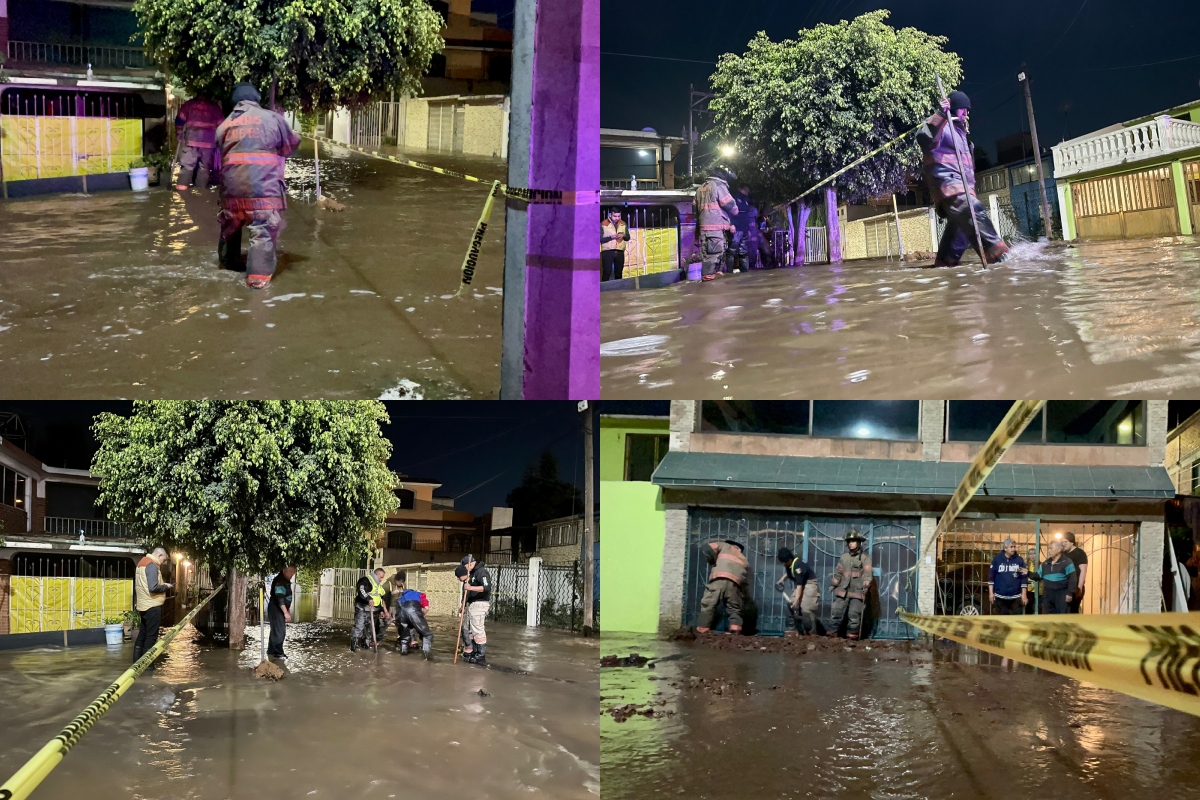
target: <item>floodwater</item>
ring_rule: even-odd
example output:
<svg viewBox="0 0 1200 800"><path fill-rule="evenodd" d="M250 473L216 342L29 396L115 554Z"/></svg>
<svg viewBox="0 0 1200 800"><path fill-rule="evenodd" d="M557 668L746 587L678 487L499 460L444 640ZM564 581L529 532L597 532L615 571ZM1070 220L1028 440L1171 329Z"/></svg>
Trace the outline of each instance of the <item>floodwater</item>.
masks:
<svg viewBox="0 0 1200 800"><path fill-rule="evenodd" d="M655 667L601 669L601 736L604 797L616 800L672 796L695 798L997 798L1079 798L1180 797L1191 795L1200 783L1200 719L1113 692L1025 666L999 666L999 659L957 646L906 653L877 648L799 656L716 651L634 635L603 634L601 652L679 658L657 662ZM657 715L616 722L607 709L629 703L650 704Z"/></svg>
<svg viewBox="0 0 1200 800"><path fill-rule="evenodd" d="M660 289L607 292L602 295L602 395L608 398L718 397L747 399L940 398L1165 396L1200 389L1200 240L1192 236L1169 239L1084 243L1019 243L1013 260L984 270L977 260L954 268L932 268L931 262L862 261L725 276L711 283L683 283Z"/></svg>
<svg viewBox="0 0 1200 800"><path fill-rule="evenodd" d="M597 642L551 631L489 623L489 668L451 663L454 630L435 624L435 661L390 653L392 634L381 653L348 652L349 630L320 623L290 625L285 646L290 674L277 684L252 678L249 669L261 659L255 628L243 653L201 645L187 628L171 645L158 670L143 675L49 775L33 798L89 797L98 800L209 800L271 797L328 798L595 798L599 792L599 744L597 714ZM0 778L7 778L101 692L132 660L131 644L114 651L101 646L0 652Z"/></svg>
<svg viewBox="0 0 1200 800"><path fill-rule="evenodd" d="M314 204L313 142L306 140L287 166L289 201L277 275L266 291L247 289L243 274L218 269L216 192L191 189L186 195L153 186L152 191L43 196L0 203L0 394L8 398L67 399L175 397L360 397L489 398L498 397L504 206L494 209L471 289L457 298L461 267L489 187L354 154L344 148L321 146L321 190L345 205L344 213L321 210ZM407 156L491 180L504 178L501 160L411 153Z"/></svg>

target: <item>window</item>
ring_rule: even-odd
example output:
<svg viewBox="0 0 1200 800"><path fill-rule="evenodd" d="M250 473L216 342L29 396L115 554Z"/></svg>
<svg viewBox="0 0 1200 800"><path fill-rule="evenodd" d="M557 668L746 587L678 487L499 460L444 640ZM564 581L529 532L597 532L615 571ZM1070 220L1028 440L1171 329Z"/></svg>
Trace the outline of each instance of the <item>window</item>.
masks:
<svg viewBox="0 0 1200 800"><path fill-rule="evenodd" d="M812 401L812 432L813 436L900 440L918 439L919 434L919 401Z"/></svg>
<svg viewBox="0 0 1200 800"><path fill-rule="evenodd" d="M790 435L809 435L810 401L722 401L702 401L702 418L701 431L707 431L781 434Z"/></svg>
<svg viewBox="0 0 1200 800"><path fill-rule="evenodd" d="M1144 405L1143 401L1048 401L1041 412L1027 427L1017 441L1023 443L1127 445L1145 446ZM983 442L988 438L1007 412L1013 401L949 401L947 416L947 441Z"/></svg>
<svg viewBox="0 0 1200 800"><path fill-rule="evenodd" d="M1005 188L1005 170L985 173L980 175L979 184L976 192L980 194L998 191Z"/></svg>
<svg viewBox="0 0 1200 800"><path fill-rule="evenodd" d="M1191 486L1190 493L1194 495L1197 494L1197 489L1200 488L1200 460L1191 464Z"/></svg>
<svg viewBox="0 0 1200 800"><path fill-rule="evenodd" d="M625 481L649 481L654 470L665 455L669 447L669 435L627 434L626 439L626 450Z"/></svg>
<svg viewBox="0 0 1200 800"><path fill-rule="evenodd" d="M572 545L579 545L581 520L572 520L544 526L539 530L538 539L538 549Z"/></svg>
<svg viewBox="0 0 1200 800"><path fill-rule="evenodd" d="M1011 168L1012 180L1013 186L1023 185L1037 180L1037 169L1036 164L1029 164Z"/></svg>
<svg viewBox="0 0 1200 800"><path fill-rule="evenodd" d="M448 548L449 552L457 552L466 553L470 552L471 538L470 534L451 534L448 538Z"/></svg>
<svg viewBox="0 0 1200 800"><path fill-rule="evenodd" d="M412 490L400 489L394 489L394 493L400 502L398 510L411 510L415 509L415 494Z"/></svg>
<svg viewBox="0 0 1200 800"><path fill-rule="evenodd" d="M6 467L0 466L0 504L11 506L22 510L26 509L26 476Z"/></svg>
<svg viewBox="0 0 1200 800"><path fill-rule="evenodd" d="M393 530L387 532L387 548L392 549L413 549L413 533L403 530Z"/></svg>

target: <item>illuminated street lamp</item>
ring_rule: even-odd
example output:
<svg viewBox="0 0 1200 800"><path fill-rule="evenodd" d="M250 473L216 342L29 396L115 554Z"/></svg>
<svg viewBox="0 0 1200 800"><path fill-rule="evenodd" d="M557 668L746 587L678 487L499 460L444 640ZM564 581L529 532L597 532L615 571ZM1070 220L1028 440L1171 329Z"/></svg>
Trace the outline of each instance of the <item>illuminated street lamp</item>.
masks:
<svg viewBox="0 0 1200 800"><path fill-rule="evenodd" d="M720 149L721 154L725 157L731 157L736 154L736 149L731 145L722 145Z"/></svg>

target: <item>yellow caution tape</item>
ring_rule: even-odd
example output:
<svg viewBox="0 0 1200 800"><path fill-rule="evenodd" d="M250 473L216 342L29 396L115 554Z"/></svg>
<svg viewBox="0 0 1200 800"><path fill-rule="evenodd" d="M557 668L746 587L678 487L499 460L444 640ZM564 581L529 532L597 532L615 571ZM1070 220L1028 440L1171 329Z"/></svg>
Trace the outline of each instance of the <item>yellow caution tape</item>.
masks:
<svg viewBox="0 0 1200 800"><path fill-rule="evenodd" d="M900 611L900 619L931 634L1191 714L1200 716L1200 613L1018 616L922 616Z"/></svg>
<svg viewBox="0 0 1200 800"><path fill-rule="evenodd" d="M224 586L216 588L181 621L171 629L131 667L123 673L91 704L58 734L32 757L11 777L0 788L0 800L23 800L31 794L100 717L107 712L173 639Z"/></svg>
<svg viewBox="0 0 1200 800"><path fill-rule="evenodd" d="M938 523L935 534L926 545L923 555L928 555L936 542L976 493L1010 446L1014 443L1045 403L1044 401L1016 401L976 456L959 484Z"/></svg>
<svg viewBox="0 0 1200 800"><path fill-rule="evenodd" d="M482 212L478 221L462 266L462 278L456 296L461 295L471 284L475 270L483 238L489 224L494 200L501 192L501 185L499 181L494 181L491 190L488 195Z"/></svg>
<svg viewBox="0 0 1200 800"><path fill-rule="evenodd" d="M580 191L545 190L510 187L496 181L500 187L500 192L509 198L530 204L580 205L599 204L600 190ZM488 183L485 179L460 172L353 145L335 141L323 136L309 135L314 141L345 148L357 153L439 174L479 183Z"/></svg>

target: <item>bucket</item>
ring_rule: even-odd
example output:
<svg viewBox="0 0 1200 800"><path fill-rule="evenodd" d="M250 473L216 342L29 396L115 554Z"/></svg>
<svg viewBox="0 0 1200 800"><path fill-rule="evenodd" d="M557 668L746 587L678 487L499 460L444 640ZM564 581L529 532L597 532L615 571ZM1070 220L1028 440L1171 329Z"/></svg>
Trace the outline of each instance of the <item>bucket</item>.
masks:
<svg viewBox="0 0 1200 800"><path fill-rule="evenodd" d="M115 624L108 624L104 625L105 636L107 645L112 646L120 646L123 641L123 625L119 623Z"/></svg>
<svg viewBox="0 0 1200 800"><path fill-rule="evenodd" d="M687 269L687 279L691 281L697 281L701 279L702 275L702 262L693 262L688 264Z"/></svg>
<svg viewBox="0 0 1200 800"><path fill-rule="evenodd" d="M135 191L148 190L148 167L141 167L139 168L130 168L129 173L132 189Z"/></svg>

